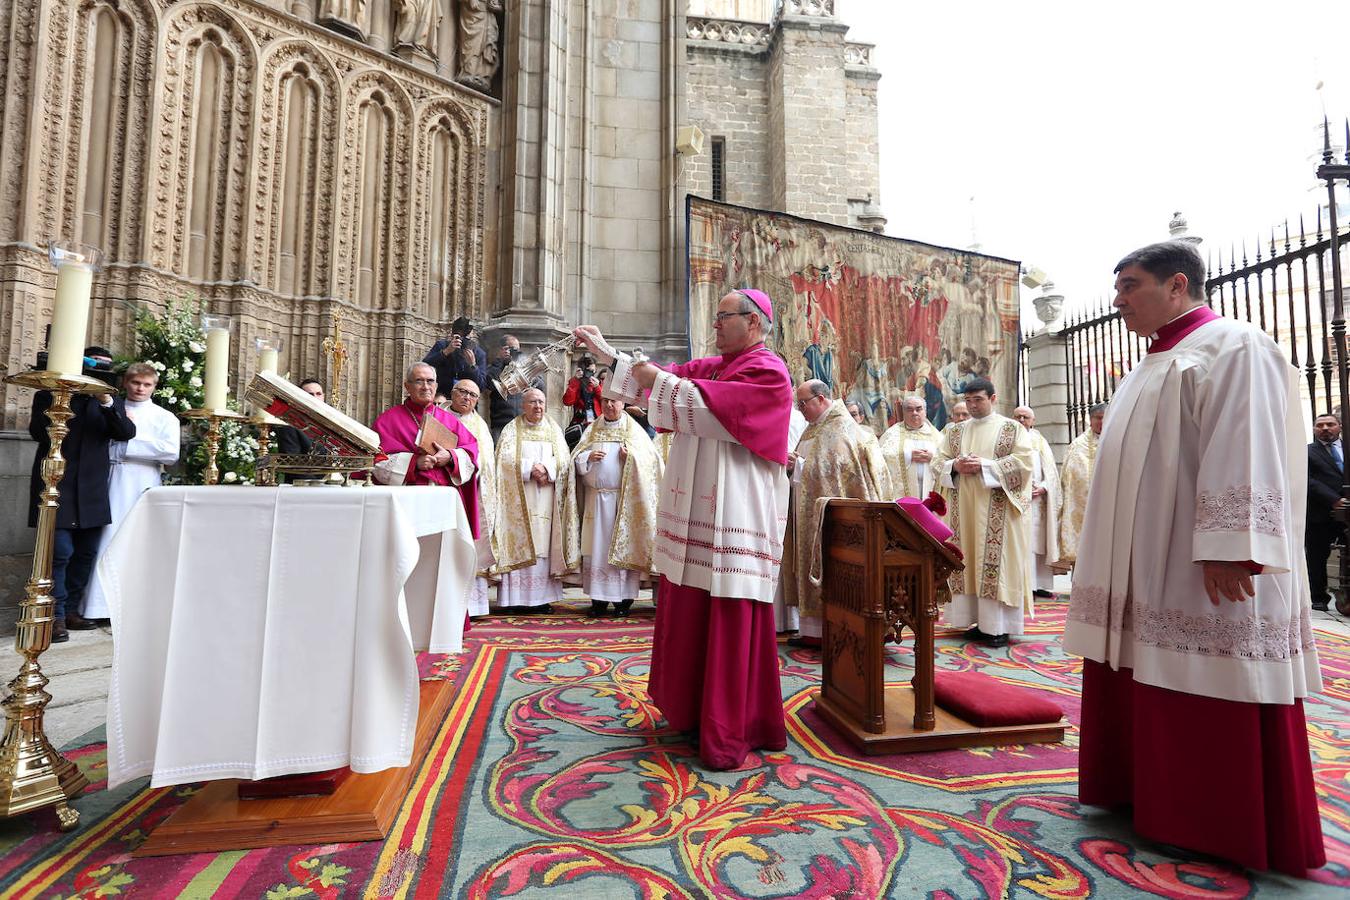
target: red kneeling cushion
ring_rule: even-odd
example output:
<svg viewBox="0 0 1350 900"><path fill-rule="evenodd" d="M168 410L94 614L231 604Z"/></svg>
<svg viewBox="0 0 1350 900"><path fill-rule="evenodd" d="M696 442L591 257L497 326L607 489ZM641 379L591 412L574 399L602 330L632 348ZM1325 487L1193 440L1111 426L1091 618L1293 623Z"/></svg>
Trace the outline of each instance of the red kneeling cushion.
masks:
<svg viewBox="0 0 1350 900"><path fill-rule="evenodd" d="M1055 703L1028 689L1007 684L987 675L971 672L935 672L934 683L935 702L939 707L978 727L1042 724L1058 722L1063 716L1062 709Z"/></svg>

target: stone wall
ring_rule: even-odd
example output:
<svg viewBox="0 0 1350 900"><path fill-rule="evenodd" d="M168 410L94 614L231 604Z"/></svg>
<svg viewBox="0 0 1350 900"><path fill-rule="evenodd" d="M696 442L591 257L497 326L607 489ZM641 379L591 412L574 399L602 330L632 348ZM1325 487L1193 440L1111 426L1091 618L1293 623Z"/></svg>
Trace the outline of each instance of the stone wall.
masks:
<svg viewBox="0 0 1350 900"><path fill-rule="evenodd" d="M833 0L784 0L774 21L695 15L688 16L686 54L689 83L689 122L699 126L708 140L724 139L724 201L757 208L774 209L838 224L875 228L885 223L876 205L880 202L877 97L878 72L871 64L872 45L846 41L848 26L836 16ZM706 145L702 155L687 160L687 189L703 196L713 195L710 147ZM693 4L704 10L723 9L730 4Z"/></svg>
<svg viewBox="0 0 1350 900"><path fill-rule="evenodd" d="M460 311L483 319L488 311L482 266L490 99L435 73L436 58L415 47L398 48L409 61L381 51L380 19L370 22L373 43L363 43L255 0L200 3L177 0L0 0L0 69L4 101L0 146L0 205L14 213L0 219L0 345L15 368L41 348L55 282L43 250L52 235L77 239L104 249L109 262L95 282L90 341L129 351L132 305L159 306L171 297L198 296L211 310L237 316L231 383L243 385L253 372L252 337L271 334L286 339L281 370L327 377L319 346L340 307L351 356L343 389L348 413L367 420L398 391L399 372ZM0 428L26 425L28 396L7 388L0 395ZM354 4L320 0L320 12ZM442 18L437 45L449 27Z"/></svg>

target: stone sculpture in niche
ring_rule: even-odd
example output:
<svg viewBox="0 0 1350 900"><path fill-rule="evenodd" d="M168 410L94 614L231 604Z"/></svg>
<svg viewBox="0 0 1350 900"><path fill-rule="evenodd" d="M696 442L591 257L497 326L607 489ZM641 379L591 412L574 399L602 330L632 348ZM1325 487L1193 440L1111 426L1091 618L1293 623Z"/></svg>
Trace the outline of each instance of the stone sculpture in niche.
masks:
<svg viewBox="0 0 1350 900"><path fill-rule="evenodd" d="M466 85L482 91L488 91L499 65L499 29L496 14L502 11L501 0L459 0L459 62L456 80Z"/></svg>
<svg viewBox="0 0 1350 900"><path fill-rule="evenodd" d="M441 0L394 0L394 8L397 15L394 48L411 48L433 58L436 56L432 36L441 18Z"/></svg>
<svg viewBox="0 0 1350 900"><path fill-rule="evenodd" d="M366 24L365 11L368 0L318 0L318 10L316 19L319 23L339 32L356 38L363 41L366 39Z"/></svg>

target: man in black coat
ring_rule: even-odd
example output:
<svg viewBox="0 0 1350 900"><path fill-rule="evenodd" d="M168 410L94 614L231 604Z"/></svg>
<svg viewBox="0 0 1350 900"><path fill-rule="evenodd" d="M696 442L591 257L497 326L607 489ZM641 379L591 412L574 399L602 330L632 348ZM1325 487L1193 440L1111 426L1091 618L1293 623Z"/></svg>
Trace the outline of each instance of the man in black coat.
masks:
<svg viewBox="0 0 1350 900"><path fill-rule="evenodd" d="M1333 517L1333 512L1346 506L1341 496L1344 464L1344 457L1341 445L1341 422L1336 415L1324 414L1316 419L1314 425L1314 441L1308 445L1308 491L1306 511L1305 551L1310 583L1313 609L1328 610L1329 598L1327 587L1327 565L1332 543L1344 534L1344 524Z"/></svg>
<svg viewBox="0 0 1350 900"><path fill-rule="evenodd" d="M473 380L482 391L487 385L487 357L485 351L474 338L472 324L468 318L461 316L452 323L450 336L435 343L422 361L435 369L438 383L447 389L459 380Z"/></svg>
<svg viewBox="0 0 1350 900"><path fill-rule="evenodd" d="M68 641L68 627L84 630L96 626L79 612L98 551L101 532L111 521L108 487L110 464L109 451L112 441L130 441L136 434L135 424L128 418L123 400L113 395L111 386L108 394L95 395L77 394L71 400L73 414L61 448L66 468L58 486L59 496L52 565L52 593L55 600L52 642ZM37 527L39 497L45 486L41 478L41 468L50 448L46 411L53 404L51 392L41 391L34 397L29 426L30 436L38 443L30 480L29 527ZM84 356L111 362L110 353L100 347L86 348Z"/></svg>

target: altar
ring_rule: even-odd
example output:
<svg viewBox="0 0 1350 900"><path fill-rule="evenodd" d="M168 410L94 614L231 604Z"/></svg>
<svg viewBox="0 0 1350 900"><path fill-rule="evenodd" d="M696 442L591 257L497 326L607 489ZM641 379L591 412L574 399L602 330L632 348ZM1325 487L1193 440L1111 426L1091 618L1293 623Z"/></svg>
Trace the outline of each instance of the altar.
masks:
<svg viewBox="0 0 1350 900"><path fill-rule="evenodd" d="M109 787L149 774L153 787L229 778L256 779L349 766L357 774L410 765L420 699L415 651L454 652L461 650L468 592L478 563L471 532L457 491L432 488L355 488L283 486L271 488L169 487L147 490L127 517L97 565L113 622L114 654L107 718Z"/></svg>

